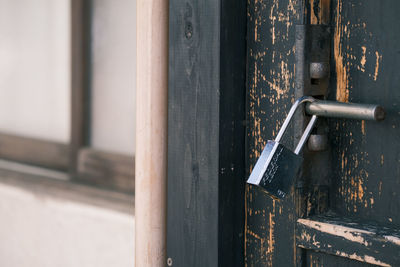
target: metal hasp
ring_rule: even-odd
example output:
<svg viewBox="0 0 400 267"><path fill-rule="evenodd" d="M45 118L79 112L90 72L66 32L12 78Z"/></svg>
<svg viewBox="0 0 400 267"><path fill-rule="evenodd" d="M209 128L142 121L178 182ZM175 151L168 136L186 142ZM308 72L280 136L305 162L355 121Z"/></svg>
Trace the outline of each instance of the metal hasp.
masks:
<svg viewBox="0 0 400 267"><path fill-rule="evenodd" d="M296 25L295 58L295 75L297 96L299 97L303 95L316 96L326 96L328 92L330 73L330 44L331 40L330 27L325 25Z"/></svg>
<svg viewBox="0 0 400 267"><path fill-rule="evenodd" d="M347 103L332 101L315 100L314 102L306 104L306 113L310 115L315 115L323 117L345 118L348 119L371 120L379 121L384 120L385 116L384 108L378 105L368 104Z"/></svg>
<svg viewBox="0 0 400 267"><path fill-rule="evenodd" d="M271 196L276 199L283 199L290 191L293 185L299 169L303 161L302 157L299 155L310 134L317 119L316 115L312 116L298 143L294 152L279 143L297 109L302 103L315 101L314 97L304 96L296 100L296 101L291 108L275 140L271 141L271 140L268 141L251 173L247 183L255 185L261 188Z"/></svg>

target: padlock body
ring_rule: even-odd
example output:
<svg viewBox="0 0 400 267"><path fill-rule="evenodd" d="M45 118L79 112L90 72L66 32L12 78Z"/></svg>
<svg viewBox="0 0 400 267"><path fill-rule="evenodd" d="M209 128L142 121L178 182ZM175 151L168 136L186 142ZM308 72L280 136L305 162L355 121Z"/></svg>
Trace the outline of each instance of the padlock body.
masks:
<svg viewBox="0 0 400 267"><path fill-rule="evenodd" d="M277 199L283 199L290 191L295 181L302 162L302 158L281 144L274 141L268 141L249 178L247 182L248 183L255 185L261 188L271 196Z"/></svg>

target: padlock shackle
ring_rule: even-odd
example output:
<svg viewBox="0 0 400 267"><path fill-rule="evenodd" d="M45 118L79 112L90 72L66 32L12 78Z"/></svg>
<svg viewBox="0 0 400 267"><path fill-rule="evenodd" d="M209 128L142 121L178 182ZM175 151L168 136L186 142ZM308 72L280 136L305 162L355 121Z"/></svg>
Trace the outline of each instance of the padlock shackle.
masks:
<svg viewBox="0 0 400 267"><path fill-rule="evenodd" d="M299 154L308 138L314 125L317 120L317 115L313 115L305 130L294 152L297 156Z"/></svg>
<svg viewBox="0 0 400 267"><path fill-rule="evenodd" d="M275 139L276 142L280 142L280 141L288 126L293 116L297 109L302 103L309 102L314 102L315 100L313 97L309 96L303 96L299 98L298 98L292 106L276 138ZM302 136L298 145L297 146L295 150L295 154L298 154L301 150L307 140L308 137L317 119L317 115L313 115Z"/></svg>

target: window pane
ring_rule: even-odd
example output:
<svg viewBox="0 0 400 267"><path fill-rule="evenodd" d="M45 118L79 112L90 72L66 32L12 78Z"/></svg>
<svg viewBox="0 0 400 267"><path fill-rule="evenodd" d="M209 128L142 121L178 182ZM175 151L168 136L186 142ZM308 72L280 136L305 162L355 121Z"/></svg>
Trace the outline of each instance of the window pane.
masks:
<svg viewBox="0 0 400 267"><path fill-rule="evenodd" d="M91 117L91 145L95 148L115 152L130 154L134 154L135 126L135 84L136 62L136 4L134 0L93 0L92 43L92 87L91 94L92 98Z"/></svg>
<svg viewBox="0 0 400 267"><path fill-rule="evenodd" d="M69 0L0 0L0 132L8 133L63 142L69 142L70 118L70 54L69 50L70 44L70 7Z"/></svg>

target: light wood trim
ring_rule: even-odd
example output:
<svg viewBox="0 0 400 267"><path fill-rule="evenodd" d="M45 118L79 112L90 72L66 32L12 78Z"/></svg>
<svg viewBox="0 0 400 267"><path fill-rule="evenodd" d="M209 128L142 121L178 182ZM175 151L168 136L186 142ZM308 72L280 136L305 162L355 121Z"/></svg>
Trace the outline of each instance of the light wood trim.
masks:
<svg viewBox="0 0 400 267"><path fill-rule="evenodd" d="M136 104L136 149L135 158L136 162L135 181L135 203L137 203L135 213L136 218L135 225L135 258L136 266L145 266L160 267L166 265L166 195L167 143L167 124L168 40L168 20L169 0L137 0L137 91Z"/></svg>
<svg viewBox="0 0 400 267"><path fill-rule="evenodd" d="M0 158L44 167L66 171L68 167L69 155L69 146L66 144L38 139L19 136L6 134L0 134Z"/></svg>
<svg viewBox="0 0 400 267"><path fill-rule="evenodd" d="M91 148L84 148L79 151L78 164L78 173L79 181L81 181L96 185L110 189L114 189L120 191L134 193L134 157L102 151Z"/></svg>

